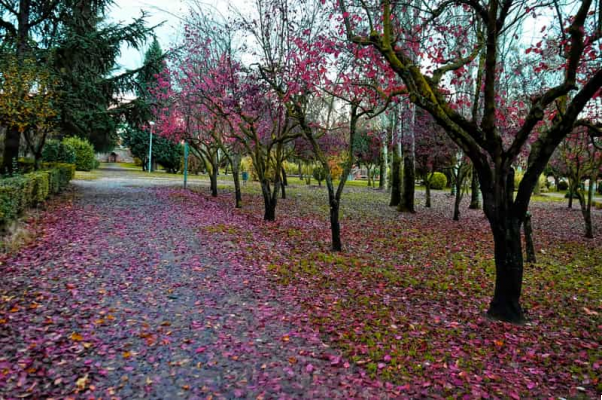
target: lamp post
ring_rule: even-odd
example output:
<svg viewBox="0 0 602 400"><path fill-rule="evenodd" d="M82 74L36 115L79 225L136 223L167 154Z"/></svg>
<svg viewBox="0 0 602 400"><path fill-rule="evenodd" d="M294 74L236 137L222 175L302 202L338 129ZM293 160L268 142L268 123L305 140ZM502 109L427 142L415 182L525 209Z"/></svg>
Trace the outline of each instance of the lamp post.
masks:
<svg viewBox="0 0 602 400"><path fill-rule="evenodd" d="M148 166L148 172L151 173L152 171L152 146L153 130L153 126L155 125L154 121L150 121L149 124L150 127L149 132L149 147Z"/></svg>
<svg viewBox="0 0 602 400"><path fill-rule="evenodd" d="M189 145L187 140L183 140L184 148L184 172L183 170L184 176L183 186L185 190L187 187L188 164L189 149Z"/></svg>

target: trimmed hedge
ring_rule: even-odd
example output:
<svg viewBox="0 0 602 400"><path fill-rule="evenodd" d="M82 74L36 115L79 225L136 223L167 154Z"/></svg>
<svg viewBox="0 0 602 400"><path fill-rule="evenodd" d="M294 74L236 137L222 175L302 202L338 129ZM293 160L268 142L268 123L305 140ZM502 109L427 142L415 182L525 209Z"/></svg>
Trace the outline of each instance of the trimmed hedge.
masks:
<svg viewBox="0 0 602 400"><path fill-rule="evenodd" d="M44 146L42 153L42 160L45 162L53 162L75 164L76 158L76 152L74 148L69 144L56 140L48 140Z"/></svg>
<svg viewBox="0 0 602 400"><path fill-rule="evenodd" d="M90 142L84 139L76 137L69 137L62 141L63 144L69 146L74 149L75 153L75 163L77 171L90 171L94 169L98 164L95 158L95 153L94 148Z"/></svg>
<svg viewBox="0 0 602 400"><path fill-rule="evenodd" d="M8 178L0 179L0 229L4 229L9 222L15 219L24 212L27 208L34 207L46 200L51 194L56 194L65 189L74 175L75 171L75 166L71 164L56 163L58 164L44 164L44 167L49 169Z"/></svg>

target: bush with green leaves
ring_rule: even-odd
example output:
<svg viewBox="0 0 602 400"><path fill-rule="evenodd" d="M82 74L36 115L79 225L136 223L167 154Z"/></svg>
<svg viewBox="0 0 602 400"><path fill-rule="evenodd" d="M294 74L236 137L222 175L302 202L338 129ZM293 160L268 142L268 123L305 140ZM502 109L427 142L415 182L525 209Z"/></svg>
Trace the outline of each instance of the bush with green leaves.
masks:
<svg viewBox="0 0 602 400"><path fill-rule="evenodd" d="M183 154L183 146L179 143L174 142L159 135L155 134L152 137L152 160L165 168L169 173L176 173L180 169L181 161ZM149 133L134 127L126 126L122 133L123 144L129 148L133 156L145 161L141 165L145 168L149 151Z"/></svg>
<svg viewBox="0 0 602 400"><path fill-rule="evenodd" d="M317 180L319 185L321 186L321 182L325 180L326 178L326 173L323 168L324 167L315 167L313 170L312 174L315 180L316 179Z"/></svg>
<svg viewBox="0 0 602 400"><path fill-rule="evenodd" d="M42 153L42 160L45 162L58 162L63 163L74 164L76 159L76 152L74 148L70 144L66 143L56 140L48 140L44 146Z"/></svg>
<svg viewBox="0 0 602 400"><path fill-rule="evenodd" d="M97 164L95 157L95 153L94 148L91 143L87 140L76 137L71 137L63 140L63 144L71 146L75 151L75 162L76 170L83 171L89 171L94 169Z"/></svg>
<svg viewBox="0 0 602 400"><path fill-rule="evenodd" d="M431 189L441 190L445 188L447 184L447 179L446 175L440 172L435 172L430 176L429 180Z"/></svg>
<svg viewBox="0 0 602 400"><path fill-rule="evenodd" d="M561 191L565 191L568 190L569 185L568 184L566 181L560 181L558 184L557 190Z"/></svg>
<svg viewBox="0 0 602 400"><path fill-rule="evenodd" d="M8 178L0 179L0 230L4 229L10 221L14 220L28 208L33 207L46 200L51 194L55 194L65 189L74 175L75 169L74 164L57 163L53 164L43 164L43 167L48 169L16 176Z"/></svg>

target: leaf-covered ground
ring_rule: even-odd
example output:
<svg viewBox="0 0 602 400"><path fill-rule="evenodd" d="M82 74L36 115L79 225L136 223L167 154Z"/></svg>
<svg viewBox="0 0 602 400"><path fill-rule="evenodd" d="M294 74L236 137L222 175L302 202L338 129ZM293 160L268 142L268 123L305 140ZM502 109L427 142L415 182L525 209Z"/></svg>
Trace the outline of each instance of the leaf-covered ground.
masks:
<svg viewBox="0 0 602 400"><path fill-rule="evenodd" d="M602 293L600 240L581 240L581 220L578 210L567 210L561 202L537 203L532 207L540 263L526 268L524 299L530 322L522 327L488 321L482 316L492 291L493 270L490 233L481 212L465 210L459 223L451 221L451 199L437 192L432 210L420 209L416 215L401 215L387 206L386 194L368 189L354 189L345 194L343 215L344 253L331 254L324 189L292 188L278 206L278 222L263 223L260 198L253 184L246 187L244 210L233 210L231 194L223 194L216 199L179 189L148 187L122 179L112 182L100 180L78 182L73 200L52 204L39 222L40 238L36 243L0 261L0 398L83 397L295 398L514 397L595 397L601 393ZM602 215L596 212L597 236L602 237Z"/></svg>

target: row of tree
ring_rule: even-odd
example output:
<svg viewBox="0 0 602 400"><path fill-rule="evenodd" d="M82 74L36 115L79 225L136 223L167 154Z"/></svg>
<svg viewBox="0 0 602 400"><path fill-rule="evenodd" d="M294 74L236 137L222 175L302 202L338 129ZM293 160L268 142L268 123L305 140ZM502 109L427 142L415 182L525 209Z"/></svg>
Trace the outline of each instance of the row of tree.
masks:
<svg viewBox="0 0 602 400"><path fill-rule="evenodd" d="M242 155L250 156L261 185L267 220L273 220L283 181L283 162L294 152L299 158L309 154L322 167L328 192L333 250L342 250L338 209L347 177L357 158L355 137L360 129L373 130L373 121L385 121L383 151L392 154L392 203L401 211L413 211L414 169L417 164L430 172L438 169L439 160L450 160L457 186L472 172L473 194L482 191L483 208L492 230L495 248L496 273L495 292L487 313L493 318L516 322L524 320L520 300L523 270L521 228L527 217L530 200L542 174L562 142L568 146L575 131L584 128L588 151L594 151L600 130L596 112L602 81L600 65L601 7L590 0L549 2L504 0L480 1L315 1L255 0L252 9L220 24L208 17L200 6L192 13L184 32L185 43L168 68L161 73L152 92L156 100L155 115L163 135L175 141L187 140L210 167L212 188L215 192L218 154L226 154L235 172L236 204L241 205L237 173ZM332 155L342 158L343 172L338 183L332 179ZM418 150L417 135L422 130L432 138L425 151ZM526 39L533 25L544 23L537 44ZM515 168L522 166L525 174L515 188Z"/></svg>

